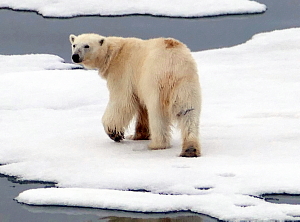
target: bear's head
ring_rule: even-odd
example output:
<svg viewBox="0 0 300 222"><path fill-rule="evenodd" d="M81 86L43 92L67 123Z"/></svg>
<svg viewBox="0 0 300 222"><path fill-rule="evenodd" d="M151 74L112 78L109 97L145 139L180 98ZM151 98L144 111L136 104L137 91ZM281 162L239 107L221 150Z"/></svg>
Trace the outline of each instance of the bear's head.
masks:
<svg viewBox="0 0 300 222"><path fill-rule="evenodd" d="M92 69L99 68L99 63L101 59L99 57L104 57L107 52L107 45L105 40L106 38L100 35L96 34L82 34L78 36L72 34L68 37L72 45L72 58L73 62L77 63L82 64L86 67Z"/></svg>

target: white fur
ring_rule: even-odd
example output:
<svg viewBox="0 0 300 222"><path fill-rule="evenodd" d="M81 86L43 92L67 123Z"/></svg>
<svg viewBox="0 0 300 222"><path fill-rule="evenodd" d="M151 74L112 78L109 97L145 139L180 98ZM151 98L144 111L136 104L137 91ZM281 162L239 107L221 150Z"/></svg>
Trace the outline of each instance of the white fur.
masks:
<svg viewBox="0 0 300 222"><path fill-rule="evenodd" d="M196 64L188 48L182 43L177 40L170 38L160 38L145 40L134 38L106 37L95 34L83 34L78 36L70 35L70 40L73 46L73 55L77 53L79 60L78 62L89 68L98 69L101 76L107 80L107 84L110 94L110 98L103 119L104 130L114 139L116 135L123 135L125 129L133 118L137 115L137 121L136 134L132 137L135 139L145 139L148 131L151 135L151 141L148 148L155 149L162 149L170 147L170 132L171 123L176 121L181 130L183 143L181 156L200 156L199 129L199 120L201 105L200 87L198 77ZM193 152L190 148L196 149Z"/></svg>

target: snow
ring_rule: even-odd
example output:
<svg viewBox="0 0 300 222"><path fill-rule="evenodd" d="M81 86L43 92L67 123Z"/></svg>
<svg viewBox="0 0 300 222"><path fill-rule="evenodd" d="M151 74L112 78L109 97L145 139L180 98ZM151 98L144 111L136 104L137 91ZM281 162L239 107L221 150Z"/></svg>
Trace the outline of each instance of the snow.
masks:
<svg viewBox="0 0 300 222"><path fill-rule="evenodd" d="M35 11L47 17L70 17L84 15L100 15L104 16L117 15L140 14L148 14L161 16L190 17L219 16L217 15L260 13L266 11L266 6L257 2L248 0L200 0L202 1L194 0L158 0L154 1L142 0L137 1L129 0L126 1L122 0L112 0L108 2L104 0L88 0L84 1L78 0L74 1L66 0L55 1L51 0L35 1L37 0L2 0L0 3L0 8L10 8L16 10L28 10Z"/></svg>
<svg viewBox="0 0 300 222"><path fill-rule="evenodd" d="M113 142L105 135L101 121L108 98L108 94L105 81L100 78L96 71L76 70L36 70L36 65L32 62L28 62L22 73L18 67L18 57L2 56L10 65L1 64L0 87L0 164L0 173L17 177L21 180L30 180L51 181L56 183L56 188L31 189L23 192L16 198L19 202L34 205L47 205L78 206L144 212L190 211L205 214L224 220L300 220L300 205L267 203L260 195L266 193L283 193L300 194L299 158L300 154L300 62L300 28L258 34L246 43L234 47L218 49L193 53L199 67L203 98L203 111L201 117L201 132L203 156L199 158L180 158L180 133L174 129L171 149L152 151L147 149L147 141L134 141L126 140L120 143ZM59 58L51 68L61 66ZM48 64L41 62L39 68L48 68ZM45 55L34 55L38 58L45 59ZM126 134L134 132L132 126ZM26 56L19 56L25 60Z"/></svg>
<svg viewBox="0 0 300 222"><path fill-rule="evenodd" d="M54 55L44 54L35 55L37 54L28 54L26 55L12 55L8 56L0 55L0 75L4 73L16 72L33 71L49 70L68 69L76 69L81 68L77 65L66 63L64 63L64 60L58 56Z"/></svg>

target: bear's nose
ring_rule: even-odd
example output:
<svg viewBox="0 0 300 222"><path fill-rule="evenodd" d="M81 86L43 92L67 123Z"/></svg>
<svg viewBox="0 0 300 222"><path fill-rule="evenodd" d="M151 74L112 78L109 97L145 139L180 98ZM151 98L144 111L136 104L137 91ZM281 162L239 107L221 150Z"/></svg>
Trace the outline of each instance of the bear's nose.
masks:
<svg viewBox="0 0 300 222"><path fill-rule="evenodd" d="M82 62L81 61L80 58L78 54L73 54L72 57L73 62L78 63Z"/></svg>

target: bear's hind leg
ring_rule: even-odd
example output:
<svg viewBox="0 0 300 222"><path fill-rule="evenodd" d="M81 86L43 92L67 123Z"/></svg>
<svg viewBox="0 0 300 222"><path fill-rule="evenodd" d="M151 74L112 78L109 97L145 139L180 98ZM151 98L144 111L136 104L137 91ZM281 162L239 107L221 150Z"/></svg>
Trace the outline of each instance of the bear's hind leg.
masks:
<svg viewBox="0 0 300 222"><path fill-rule="evenodd" d="M195 140L191 140L183 142L182 149L182 151L180 155L182 157L199 157L201 155L201 151L199 143L196 138Z"/></svg>
<svg viewBox="0 0 300 222"><path fill-rule="evenodd" d="M170 141L171 133L170 135L171 129L171 122L169 116L163 115L160 108L154 106L150 106L148 109L151 137L151 141L149 145L148 144L149 149L155 150L160 149L165 149L170 147Z"/></svg>
<svg viewBox="0 0 300 222"><path fill-rule="evenodd" d="M201 154L201 149L198 136L199 120L198 111L195 109L186 109L190 111L177 114L178 121L182 136L183 143L182 144L182 151L180 155L182 157L199 157Z"/></svg>
<svg viewBox="0 0 300 222"><path fill-rule="evenodd" d="M181 131L182 139L182 151L180 155L182 157L199 157L201 154L201 149L199 139L199 121L201 106L201 99L200 92L199 88L196 83L187 82L179 87L175 93L176 97L175 101L173 105L173 115L177 121L179 127Z"/></svg>

